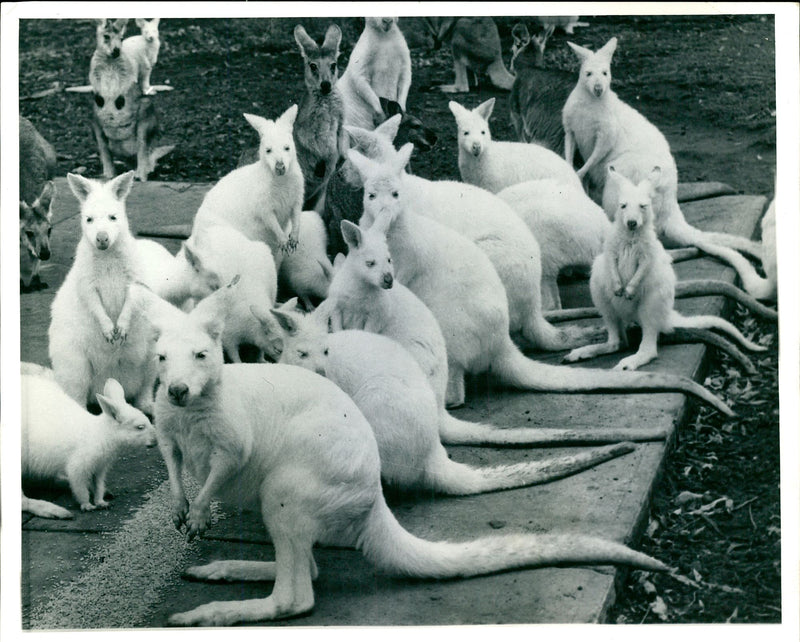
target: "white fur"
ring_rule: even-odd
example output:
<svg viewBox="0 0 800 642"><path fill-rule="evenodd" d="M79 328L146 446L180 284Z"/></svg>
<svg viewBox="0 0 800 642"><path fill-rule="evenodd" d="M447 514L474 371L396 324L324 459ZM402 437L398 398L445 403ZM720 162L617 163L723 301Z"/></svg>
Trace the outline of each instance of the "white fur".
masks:
<svg viewBox="0 0 800 642"><path fill-rule="evenodd" d="M669 333L678 327L713 328L727 332L748 349L758 351L766 349L747 340L733 325L721 318L709 315L685 317L673 310L676 278L669 255L656 237L651 196L653 185L658 183L660 171L657 167L649 177L636 185L610 167L610 179L617 183L618 205L614 218L615 222L605 241L603 251L594 262L590 283L593 302L603 316L608 332L608 341L604 344L586 346L574 350L565 357L565 361L574 361L617 351L625 339L625 332L633 323L642 327L642 339L638 352L621 360L614 368L620 370L634 370L656 358L659 333Z"/></svg>
<svg viewBox="0 0 800 642"><path fill-rule="evenodd" d="M22 404L22 476L42 480L67 480L74 497L83 512L109 506L104 499L107 472L122 449L131 446L155 445L155 433L150 422L144 414L126 403L123 388L111 378L104 385L103 394L96 395L103 411L99 416L92 415L67 395L51 377L23 373L21 380ZM68 510L46 501L29 499L22 493L22 509L45 518L69 519L73 516Z"/></svg>
<svg viewBox="0 0 800 642"><path fill-rule="evenodd" d="M122 43L122 54L128 56L134 66L135 72L143 94L152 95L156 93L155 89L150 86L150 78L152 69L157 61L160 47L160 41L158 29L159 17L149 20L137 17L136 22L142 34L126 38Z"/></svg>
<svg viewBox="0 0 800 642"><path fill-rule="evenodd" d="M434 221L413 214L409 209L402 174L414 145L408 144L394 157L379 165L351 149L347 154L364 181L364 213L361 220L362 227L382 218L390 222L380 224L388 230L387 237L397 279L418 296L430 309L442 329L448 352L448 385L446 397L449 406L464 402L464 374L490 370L505 384L525 389L571 391L605 389L634 390L679 389L699 396L729 415L731 410L703 388L687 378L651 373L616 373L551 366L526 359L508 336L508 303L502 283L487 257L471 241Z"/></svg>
<svg viewBox="0 0 800 642"><path fill-rule="evenodd" d="M148 320L138 312L127 296L129 283L143 279L147 271L138 250L138 244L129 231L124 204L134 178L132 171L104 183L68 174L69 186L80 202L82 235L76 250L75 260L52 304L49 332L49 353L56 379L67 394L82 405L92 401L108 378L118 379L135 406L148 413L152 408L152 391L155 375L150 338L151 328Z"/></svg>
<svg viewBox="0 0 800 642"><path fill-rule="evenodd" d="M670 246L694 246L731 264L739 273L745 290L750 293L758 288L759 276L751 264L736 249L760 258L761 246L748 239L730 234L705 232L691 226L686 221L677 200L678 173L668 142L661 132L639 112L622 101L610 87L611 76L610 65L617 41L613 38L596 52L568 43L581 61L580 76L564 107L562 116L565 133L565 158L571 164L576 146L586 163L576 173L582 178L587 175L602 192L603 209L610 214L616 210L618 198L616 190L617 182L607 182L607 167L613 165L619 173L636 183L645 179L656 165L661 168L660 180L654 186L653 203L656 232L664 244Z"/></svg>
<svg viewBox="0 0 800 642"><path fill-rule="evenodd" d="M160 386L156 403L156 430L172 488L172 521L178 527L185 525L190 540L210 527L210 502L214 497L241 507L260 510L275 551L276 562L223 561L186 570L189 576L200 580L225 579L275 580L271 595L257 600L209 603L171 617L170 624L216 626L288 617L312 610L314 603L312 580L318 575L312 549L314 543L359 547L368 559L387 572L415 577L450 578L492 573L511 568L565 562L623 563L664 571L665 565L611 541L577 535L494 535L466 543L426 542L408 533L397 522L384 501L380 481L381 464L373 430L355 403L330 380L296 366L260 364L223 364L220 338L225 291L203 300L188 316L173 308L155 315L161 332L158 342ZM181 480L184 467L198 480L202 487L190 506Z"/></svg>
<svg viewBox="0 0 800 642"><path fill-rule="evenodd" d="M404 37L397 24L397 18L367 18L364 31L351 52L347 68L339 80L338 86L345 104L345 124L372 130L377 122L383 122L386 118L379 99L383 97L396 102L405 110L412 75L410 53Z"/></svg>
<svg viewBox="0 0 800 642"><path fill-rule="evenodd" d="M300 238L294 252L283 257L278 274L279 279L290 291L301 298L310 310L311 306L311 296L323 299L327 296L333 269L326 252L328 241L326 227L319 214L312 210L301 212L299 222Z"/></svg>
<svg viewBox="0 0 800 642"><path fill-rule="evenodd" d="M265 243L250 240L231 226L219 225L206 228L198 235L187 241L182 248L183 259L188 261L192 268L189 272L189 292L194 299L202 299L221 287L232 282L236 276L240 277L225 315L225 329L222 336L222 345L229 359L234 362L240 362L239 347L242 343L255 344L260 332L259 324L250 312L250 307L254 305L274 306L277 294L277 278L275 264L269 248ZM257 360L262 360L264 355L259 355Z"/></svg>
<svg viewBox="0 0 800 642"><path fill-rule="evenodd" d="M245 118L258 131L260 138L259 161L236 169L225 176L207 193L195 216L192 235L214 224L226 224L232 226L251 239L267 243L274 256L291 251L298 241L299 218L302 209L304 181L297 159L292 130L298 107L294 105L274 121L245 113Z"/></svg>
<svg viewBox="0 0 800 642"><path fill-rule="evenodd" d="M389 338L359 330L347 330L329 334L323 322L288 311L273 311L279 326L283 346L280 362L305 368L327 377L352 398L372 427L377 441L381 464L381 476L386 483L405 489L423 488L451 494L464 495L541 483L573 473L615 456L629 452L633 447L629 445L617 446L582 453L577 459L571 456L508 466L474 468L450 460L440 440L441 435L448 432L448 416L437 401L425 375L415 360L400 344ZM487 435L494 433L495 439L502 440L505 432L486 428Z"/></svg>
<svg viewBox="0 0 800 642"><path fill-rule="evenodd" d="M526 182L511 186L498 193L498 197L505 201L519 216L529 228L538 242L541 250L541 293L543 310L560 309L561 304L557 278L565 268L577 266L590 267L602 249L603 240L611 225L603 209L591 200L582 189L569 186L551 179Z"/></svg>
<svg viewBox="0 0 800 642"><path fill-rule="evenodd" d="M488 121L494 108L495 99L491 98L471 111L454 101L449 102L449 107L456 120L458 143L458 163L461 176L464 182L476 185L496 194L506 187L529 180L552 178L581 189L581 182L572 166L556 153L540 145L532 143L493 141Z"/></svg>
<svg viewBox="0 0 800 642"><path fill-rule="evenodd" d="M559 329L546 322L542 314L540 247L537 240L512 208L496 196L479 187L455 181L432 181L403 172L402 176L409 210L444 225L473 241L489 258L504 286L508 301L509 331L515 338L519 335L529 344L548 350L560 350L585 344L589 339L586 331L576 328ZM392 129L381 127L372 132L349 128L362 147L370 150L369 157L377 159L388 159L397 155L390 138Z"/></svg>

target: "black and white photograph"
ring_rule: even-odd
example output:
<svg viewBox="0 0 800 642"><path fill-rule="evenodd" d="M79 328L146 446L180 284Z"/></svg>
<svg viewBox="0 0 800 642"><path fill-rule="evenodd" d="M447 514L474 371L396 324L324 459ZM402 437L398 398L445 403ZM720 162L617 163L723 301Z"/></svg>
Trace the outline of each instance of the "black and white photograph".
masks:
<svg viewBox="0 0 800 642"><path fill-rule="evenodd" d="M144 632L249 627L323 635L479 635L570 635L574 627L540 628L535 625L618 624L577 631L599 637L705 635L721 624L726 636L795 639L800 635L798 451L800 179L798 5L794 3L22 3L2 6L2 371L2 635L35 632ZM18 207L18 255L10 213Z"/></svg>

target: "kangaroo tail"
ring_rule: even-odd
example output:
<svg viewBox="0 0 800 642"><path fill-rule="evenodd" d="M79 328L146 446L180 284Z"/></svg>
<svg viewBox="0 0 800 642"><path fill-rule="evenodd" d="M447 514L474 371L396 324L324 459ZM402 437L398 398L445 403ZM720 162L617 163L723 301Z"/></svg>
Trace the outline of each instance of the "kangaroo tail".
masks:
<svg viewBox="0 0 800 642"><path fill-rule="evenodd" d="M693 328L674 328L672 332L668 334L661 334L660 343L693 343L700 342L712 345L726 353L740 364L747 375L754 375L757 371L752 361L731 342L727 339L715 333L705 329Z"/></svg>
<svg viewBox="0 0 800 642"><path fill-rule="evenodd" d="M625 371L621 371L555 366L527 359L509 339L505 344L502 354L498 356L492 364L492 369L502 382L518 388L554 392L658 392L674 391L694 395L728 416L734 416L733 411L722 401L705 388L689 378L665 373Z"/></svg>
<svg viewBox="0 0 800 642"><path fill-rule="evenodd" d="M442 447L437 448L426 464L426 486L434 490L452 495L467 495L520 487L541 484L572 475L614 458L627 454L636 449L632 443L620 443L607 446L598 447L573 454L544 459L537 461L491 467L475 468L449 459L446 450Z"/></svg>
<svg viewBox="0 0 800 642"><path fill-rule="evenodd" d="M765 352L767 348L749 340L731 323L717 316L709 315L684 316L674 310L671 315L670 322L673 327L709 329L715 329L725 333L737 340L744 348L754 352Z"/></svg>
<svg viewBox="0 0 800 642"><path fill-rule="evenodd" d="M741 252L745 253L756 258L760 261L763 255L763 248L761 243L744 237L725 233L713 232L703 232L710 242L719 245Z"/></svg>
<svg viewBox="0 0 800 642"><path fill-rule="evenodd" d="M510 90L512 87L515 79L515 75L511 74L505 67L501 59L497 59L488 66L487 73L493 85L501 89Z"/></svg>
<svg viewBox="0 0 800 642"><path fill-rule="evenodd" d="M389 509L380 494L366 519L358 544L367 558L378 567L394 574L411 577L441 579L480 576L517 568L549 566L563 564L620 564L653 571L670 572L670 568L653 558L614 541L577 534L540 534L524 533L487 537L465 542L432 542L421 539L404 530Z"/></svg>
<svg viewBox="0 0 800 642"><path fill-rule="evenodd" d="M594 307L583 307L581 308L570 308L554 310L549 310L544 313L545 318L548 322L553 323L600 317L599 311Z"/></svg>
<svg viewBox="0 0 800 642"><path fill-rule="evenodd" d="M529 315L522 330L522 337L532 345L542 350L553 351L567 350L583 346L598 341L600 336L605 332L603 328L595 326L586 327L574 326L559 328L553 325L540 312Z"/></svg>
<svg viewBox="0 0 800 642"><path fill-rule="evenodd" d="M777 311L761 303L757 299L766 299L770 298L765 288L772 288L767 280L759 278L762 284L754 288L754 292L748 293L727 282L719 280L708 280L704 279L680 281L676 283L675 294L676 298L685 298L715 295L723 295L736 301L757 315L772 321L777 321L778 317Z"/></svg>
<svg viewBox="0 0 800 642"><path fill-rule="evenodd" d="M590 427L573 429L567 428L499 428L488 425L460 420L446 412L442 412L439 432L442 443L453 445L531 446L549 446L561 444L586 444L655 441L667 439L668 430L664 428L598 428Z"/></svg>
<svg viewBox="0 0 800 642"><path fill-rule="evenodd" d="M72 513L68 510L62 507L48 501L28 498L23 493L21 497L21 510L43 518L52 519L73 519Z"/></svg>

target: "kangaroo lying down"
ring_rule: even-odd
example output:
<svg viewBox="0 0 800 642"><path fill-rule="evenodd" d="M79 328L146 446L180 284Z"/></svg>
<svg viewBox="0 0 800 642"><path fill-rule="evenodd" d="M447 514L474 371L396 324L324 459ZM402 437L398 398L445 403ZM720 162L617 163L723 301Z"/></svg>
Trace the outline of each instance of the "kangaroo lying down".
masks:
<svg viewBox="0 0 800 642"><path fill-rule="evenodd" d="M404 530L388 508L381 490L379 453L372 428L354 402L331 381L302 368L277 364L223 364L221 340L227 287L203 300L187 315L134 284L135 295L144 302L160 334L156 346L161 384L156 395L156 430L172 488L172 521L179 528L185 525L189 540L206 532L210 524L211 498L259 508L275 549L275 562L223 561L188 569L186 574L194 579L275 581L272 593L263 599L209 603L169 618L171 625L219 626L297 616L314 608L313 580L318 576L312 548L317 543L356 547L381 570L403 576L438 579L485 575L510 569L566 563L625 564L656 571L669 571L665 564L616 542L579 534L517 534L494 535L467 542L428 542ZM189 506L181 478L184 467L201 483L201 490Z"/></svg>

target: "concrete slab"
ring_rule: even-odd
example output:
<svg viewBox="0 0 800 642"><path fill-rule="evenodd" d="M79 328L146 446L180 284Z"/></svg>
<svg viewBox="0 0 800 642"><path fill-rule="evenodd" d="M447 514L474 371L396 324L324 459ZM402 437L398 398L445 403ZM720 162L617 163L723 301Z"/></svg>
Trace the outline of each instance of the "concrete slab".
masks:
<svg viewBox="0 0 800 642"><path fill-rule="evenodd" d="M219 507L215 524L204 541L186 546L169 523L164 465L154 449L122 460L108 479L117 496L108 512L77 516L71 523L29 519L23 525L23 588L26 623L32 628L161 627L169 614L209 601L263 597L271 590L270 584L234 585L189 583L178 578L183 566L223 558L272 559L272 551L258 517ZM315 552L321 575L315 585L317 606L310 615L285 622L280 626L577 622L602 622L620 572L611 568L551 568L516 571L485 578L446 582L405 581L387 577L368 565L357 551L321 547ZM489 534L516 530L589 532L634 544L669 442L641 444L634 453L549 485L461 498L439 497L424 493L389 498L400 523L417 535L428 538L470 539ZM623 395L547 395L497 389L486 376L468 380L468 404L454 414L503 426L598 426L641 425L674 430L692 402L679 394ZM77 203L62 180L55 206L57 221L53 234L53 258L45 276L50 289L21 296L22 359L47 364L47 331L50 302L70 265L79 233ZM129 200L129 216L133 230L188 225L207 185L136 184ZM751 235L766 203L763 197L728 196L690 202L683 208L688 219L701 227ZM568 450L472 448L448 448L454 459L478 465L510 464ZM645 369L703 376L705 349L700 345L663 346L658 360ZM680 278L713 277L734 281L734 271L710 259L696 259L676 266ZM725 303L717 297L679 301L679 308L686 313L720 313ZM589 304L586 283L573 283L562 289L565 306ZM65 507L76 508L66 490L49 495ZM621 355L609 355L591 364L609 368ZM536 358L556 364L561 355L536 354ZM175 252L179 241L163 238L164 245ZM112 619L103 604L119 604Z"/></svg>

